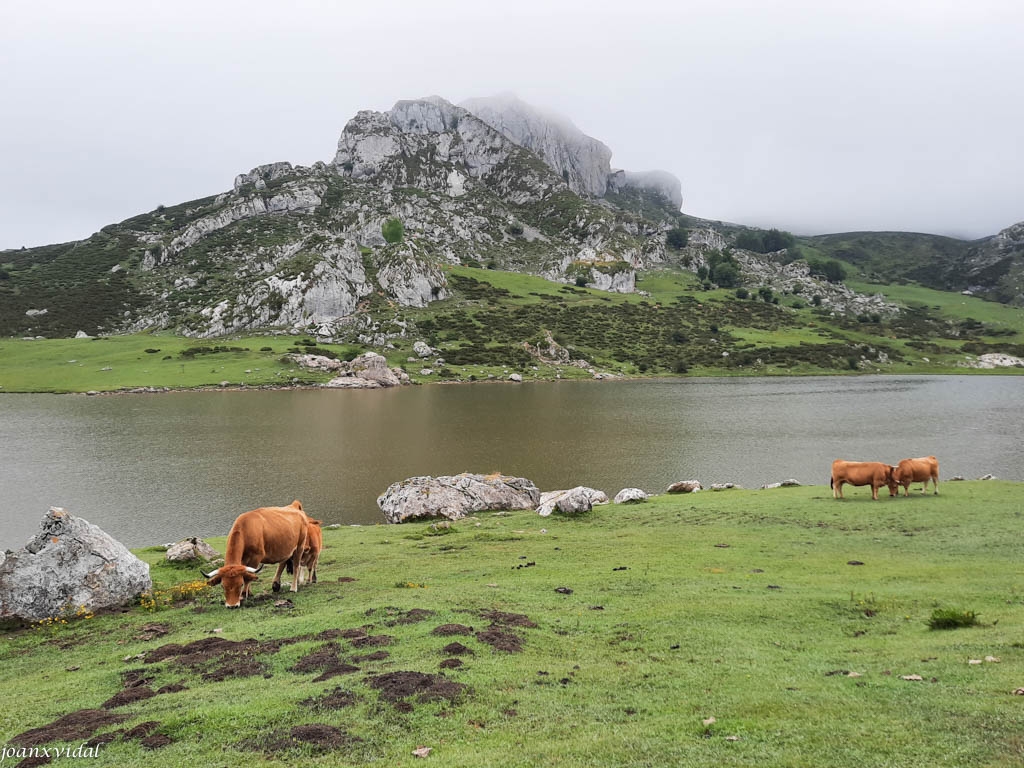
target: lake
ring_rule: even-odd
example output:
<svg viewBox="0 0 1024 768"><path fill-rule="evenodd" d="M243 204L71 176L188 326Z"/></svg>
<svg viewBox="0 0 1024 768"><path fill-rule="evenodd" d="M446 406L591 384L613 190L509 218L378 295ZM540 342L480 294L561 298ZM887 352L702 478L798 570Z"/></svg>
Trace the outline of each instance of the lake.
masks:
<svg viewBox="0 0 1024 768"><path fill-rule="evenodd" d="M532 479L542 491L587 484L612 494L629 485L660 493L673 481L732 482L750 488L791 478L827 487L832 459L896 461L906 457L934 454L941 460L940 480L959 474L972 479L988 472L1004 479L1024 480L1024 377L971 375L701 379L515 384L438 385L374 391L327 390L198 392L90 397L79 395L0 395L0 548L18 548L26 542L49 506L60 506L98 525L131 547L164 543L190 536L224 535L237 514L258 506L286 504L298 497L312 515L329 523L383 523L375 499L389 484L416 475L499 471Z"/></svg>

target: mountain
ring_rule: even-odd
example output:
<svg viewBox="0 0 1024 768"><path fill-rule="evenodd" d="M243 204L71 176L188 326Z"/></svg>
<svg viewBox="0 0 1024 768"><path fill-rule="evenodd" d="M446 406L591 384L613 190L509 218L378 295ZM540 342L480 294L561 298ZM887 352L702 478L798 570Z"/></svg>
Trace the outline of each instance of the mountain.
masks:
<svg viewBox="0 0 1024 768"><path fill-rule="evenodd" d="M863 297L817 274L794 252L758 253L737 246L745 228L682 216L681 182L665 171L633 172L611 168L611 150L566 120L506 96L468 100L459 107L437 96L397 102L389 112L361 111L343 128L334 158L305 167L277 161L236 176L232 189L213 196L155 210L106 227L83 241L0 252L0 336L60 336L167 329L202 338L260 329L296 330L333 338L375 339L381 327L406 328L409 311L453 295L444 267L457 264L537 274L556 281L623 293L634 292L637 271L670 265L695 271L707 284L763 286L778 292L814 294L824 308L847 314L894 314L900 309L878 297ZM1020 301L1020 227L975 244L927 236L885 235L883 245L869 241L871 234L802 239L797 250L924 281L936 259L960 282ZM907 252L914 258L893 267Z"/></svg>

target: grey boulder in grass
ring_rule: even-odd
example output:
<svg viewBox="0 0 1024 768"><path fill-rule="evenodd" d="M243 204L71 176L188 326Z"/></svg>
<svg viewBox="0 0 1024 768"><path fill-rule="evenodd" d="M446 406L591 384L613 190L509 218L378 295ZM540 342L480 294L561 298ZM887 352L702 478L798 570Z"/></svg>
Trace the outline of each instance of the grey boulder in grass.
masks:
<svg viewBox="0 0 1024 768"><path fill-rule="evenodd" d="M540 501L540 490L528 479L497 474L485 475L464 473L459 475L434 477L428 476L412 477L392 485L376 500L388 523L400 523L412 519L442 517L456 521L476 512L535 509Z"/></svg>

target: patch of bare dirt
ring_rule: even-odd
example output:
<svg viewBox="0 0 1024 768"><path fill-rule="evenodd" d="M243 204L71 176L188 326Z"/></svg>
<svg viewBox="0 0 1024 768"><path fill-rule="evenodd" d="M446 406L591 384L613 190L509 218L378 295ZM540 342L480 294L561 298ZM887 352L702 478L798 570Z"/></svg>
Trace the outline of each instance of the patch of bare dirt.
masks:
<svg viewBox="0 0 1024 768"><path fill-rule="evenodd" d="M293 665L289 671L301 674L318 671L322 673L318 677L314 678L314 682L321 682L342 674L347 674L358 671L359 668L345 662L340 657L340 645L335 642L328 642L319 649L306 654Z"/></svg>
<svg viewBox="0 0 1024 768"><path fill-rule="evenodd" d="M497 625L493 625L486 630L476 633L476 638L481 642L489 645L496 650L511 653L517 653L522 651L523 638L512 632L508 631Z"/></svg>
<svg viewBox="0 0 1024 768"><path fill-rule="evenodd" d="M122 688L130 688L148 685L154 678L148 670L140 669L135 669L122 672Z"/></svg>
<svg viewBox="0 0 1024 768"><path fill-rule="evenodd" d="M522 614L509 613L494 610L481 612L481 617L497 625L508 627L536 628L538 625L527 616Z"/></svg>
<svg viewBox="0 0 1024 768"><path fill-rule="evenodd" d="M172 628L169 624L163 623L147 623L141 627L138 634L134 635L134 639L139 640L147 641L170 634Z"/></svg>
<svg viewBox="0 0 1024 768"><path fill-rule="evenodd" d="M322 696L309 698L300 702L301 705L320 711L329 710L336 710L348 707L357 703L359 699L357 695L338 687L326 692Z"/></svg>
<svg viewBox="0 0 1024 768"><path fill-rule="evenodd" d="M434 612L426 609L415 608L407 611L401 612L393 619L386 624L389 626L402 625L416 623L425 620L434 615Z"/></svg>
<svg viewBox="0 0 1024 768"><path fill-rule="evenodd" d="M390 654L388 651L381 650L366 654L353 656L351 660L355 663L359 663L371 661L380 661L389 658Z"/></svg>
<svg viewBox="0 0 1024 768"><path fill-rule="evenodd" d="M444 653L451 656L466 655L472 655L474 652L468 647L458 642L453 642L446 646L442 649Z"/></svg>
<svg viewBox="0 0 1024 768"><path fill-rule="evenodd" d="M435 635L442 636L471 635L474 631L472 627L459 624L444 624L434 628L431 633Z"/></svg>
<svg viewBox="0 0 1024 768"><path fill-rule="evenodd" d="M171 683L163 686L156 691L157 694L162 694L178 692L188 690L188 687L182 683Z"/></svg>
<svg viewBox="0 0 1024 768"><path fill-rule="evenodd" d="M161 723L157 721L147 721L137 725L132 728L125 731L123 735L123 740L134 739L141 739L150 736L160 727Z"/></svg>
<svg viewBox="0 0 1024 768"><path fill-rule="evenodd" d="M439 668L444 669L455 669L463 666L463 660L456 658L447 658L440 662Z"/></svg>
<svg viewBox="0 0 1024 768"><path fill-rule="evenodd" d="M110 712L102 709L83 709L65 715L46 725L26 731L11 738L9 744L26 747L44 745L51 742L81 741L90 737L102 727L124 721L129 716Z"/></svg>
<svg viewBox="0 0 1024 768"><path fill-rule="evenodd" d="M368 636L358 637L351 639L351 644L356 648L389 646L395 638L387 635L366 635Z"/></svg>
<svg viewBox="0 0 1024 768"><path fill-rule="evenodd" d="M203 673L203 679L216 682L231 678L240 678L260 675L269 676L268 667L256 657L260 655L277 653L281 646L299 640L295 638L278 639L261 643L253 639L234 641L221 638L204 638L184 645L171 643L155 649L146 654L144 662L148 664L170 659L177 665Z"/></svg>
<svg viewBox="0 0 1024 768"><path fill-rule="evenodd" d="M139 685L134 687L124 689L109 699L101 705L102 709L108 710L153 697L157 694L150 687L143 685Z"/></svg>
<svg viewBox="0 0 1024 768"><path fill-rule="evenodd" d="M271 757L281 753L311 747L315 753L322 754L340 749L360 742L360 739L339 728L323 724L308 724L293 727L289 729L277 729L262 737L241 742L238 746L244 749L262 752Z"/></svg>
<svg viewBox="0 0 1024 768"><path fill-rule="evenodd" d="M173 740L165 734L161 734L157 733L140 740L140 744L148 749L156 749L161 748L173 743Z"/></svg>
<svg viewBox="0 0 1024 768"><path fill-rule="evenodd" d="M453 702L460 698L466 689L464 684L451 681L441 676L412 671L399 671L368 677L368 684L379 691L381 698L396 705L402 703L404 699L415 696L417 701L424 702L439 700Z"/></svg>

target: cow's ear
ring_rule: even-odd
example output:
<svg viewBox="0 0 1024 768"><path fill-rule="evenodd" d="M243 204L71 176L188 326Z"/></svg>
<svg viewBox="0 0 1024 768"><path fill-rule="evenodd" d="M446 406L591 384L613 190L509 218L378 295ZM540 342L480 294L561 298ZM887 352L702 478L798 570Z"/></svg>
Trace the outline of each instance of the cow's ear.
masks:
<svg viewBox="0 0 1024 768"><path fill-rule="evenodd" d="M259 580L259 577L247 571L242 574L242 576L246 583L254 581Z"/></svg>
<svg viewBox="0 0 1024 768"><path fill-rule="evenodd" d="M221 584L221 578L220 574L218 574L211 579L207 581L207 585L212 587Z"/></svg>

